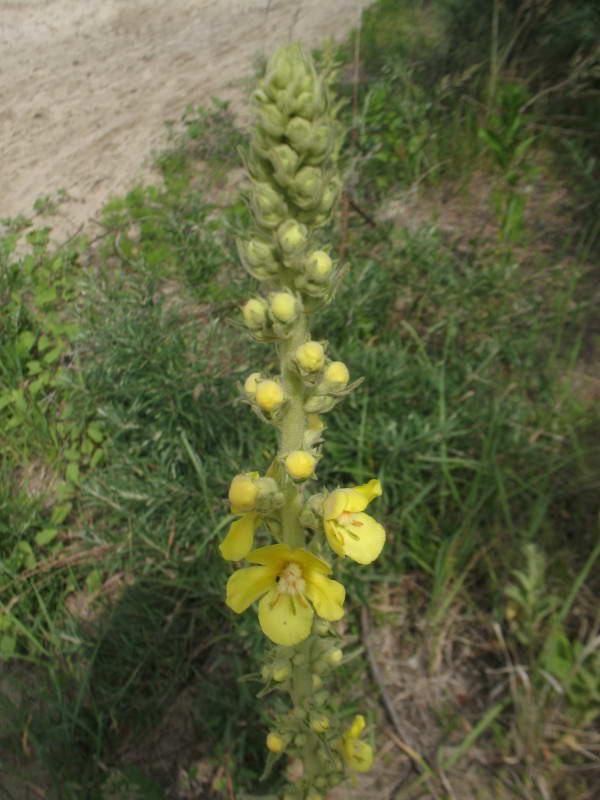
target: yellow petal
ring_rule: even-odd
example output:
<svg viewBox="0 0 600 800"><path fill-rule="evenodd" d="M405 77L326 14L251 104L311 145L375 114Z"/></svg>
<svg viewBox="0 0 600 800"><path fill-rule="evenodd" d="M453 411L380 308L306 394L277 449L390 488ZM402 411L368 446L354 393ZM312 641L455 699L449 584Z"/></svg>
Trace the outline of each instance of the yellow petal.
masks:
<svg viewBox="0 0 600 800"><path fill-rule="evenodd" d="M366 772L371 769L373 762L373 748L367 743L359 740L353 739L344 743L344 754L351 769L360 772Z"/></svg>
<svg viewBox="0 0 600 800"><path fill-rule="evenodd" d="M275 585L276 573L268 566L242 568L233 573L228 580L226 590L226 604L237 613L242 613L257 599Z"/></svg>
<svg viewBox="0 0 600 800"><path fill-rule="evenodd" d="M358 738L365 727L365 719L363 715L356 715L352 723L345 736L349 738L354 739Z"/></svg>
<svg viewBox="0 0 600 800"><path fill-rule="evenodd" d="M324 520L334 519L338 517L346 510L347 500L346 490L338 489L328 495L323 505Z"/></svg>
<svg viewBox="0 0 600 800"><path fill-rule="evenodd" d="M371 517L364 513L353 513L351 521L343 525L337 524L337 531L343 531L344 537L344 554L358 563L365 565L369 564L377 558L381 552L385 542L385 529Z"/></svg>
<svg viewBox="0 0 600 800"><path fill-rule="evenodd" d="M247 554L247 559L253 563L268 565L279 571L283 570L286 564L290 562L294 562L299 563L302 567L304 572L307 570L317 570L323 573L327 574L331 573L331 569L327 563L316 556L301 548L291 548L287 545L283 544L276 544L256 549Z"/></svg>
<svg viewBox="0 0 600 800"><path fill-rule="evenodd" d="M346 490L349 494L347 501L345 510L351 512L362 512L366 507L374 498L379 497L382 493L380 481L373 479L366 484L350 488Z"/></svg>
<svg viewBox="0 0 600 800"><path fill-rule="evenodd" d="M311 632L314 611L308 602L300 596L293 596L279 593L276 588L272 588L260 601L258 614L260 626L267 637L273 642L282 646L292 646L304 640Z"/></svg>
<svg viewBox="0 0 600 800"><path fill-rule="evenodd" d="M330 546L338 556L344 557L345 553L344 546L344 541L343 528L339 527L335 520L326 520L324 523L325 532Z"/></svg>
<svg viewBox="0 0 600 800"><path fill-rule="evenodd" d="M234 561L240 560L245 557L251 549L253 543L254 533L260 522L260 515L257 513L250 513L243 515L240 519L233 522L229 529L228 533L219 548L224 559Z"/></svg>
<svg viewBox="0 0 600 800"><path fill-rule="evenodd" d="M344 612L345 589L342 584L334 580L328 578L318 572L311 572L306 579L306 593L313 604L316 612L319 616L329 621L337 621L343 616Z"/></svg>

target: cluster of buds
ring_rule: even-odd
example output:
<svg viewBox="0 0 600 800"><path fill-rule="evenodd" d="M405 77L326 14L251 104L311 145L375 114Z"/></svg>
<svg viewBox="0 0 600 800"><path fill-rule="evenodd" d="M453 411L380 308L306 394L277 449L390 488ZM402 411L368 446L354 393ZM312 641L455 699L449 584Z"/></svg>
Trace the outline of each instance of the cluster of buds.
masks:
<svg viewBox="0 0 600 800"><path fill-rule="evenodd" d="M240 387L241 396L262 420L278 429L278 451L265 474L244 471L233 478L229 491L230 512L235 518L219 548L225 560L249 562L233 571L227 582L226 603L237 614L256 603L260 628L273 645L261 673L266 684L260 696L274 691L289 696L290 706L274 714L271 728L266 737L267 767L282 756L288 759L285 800L323 800L327 791L352 772L369 770L373 760L372 746L360 738L366 721L359 715L349 724L337 714L338 703L325 684L328 673L343 662L341 643L331 625L343 617L346 592L343 584L331 577L335 560L346 557L360 564L369 564L379 556L386 540L383 526L363 511L382 491L376 478L363 485L310 492L321 456L324 426L322 417L359 385L360 379L351 383L348 366L327 356L327 342L311 338L308 326L309 315L332 299L341 271L326 249L315 241L316 232L330 217L341 186L335 162L342 138L330 89L332 70L319 75L310 57L297 45L287 45L272 57L255 96L259 114L245 162L252 184L248 199L254 226L248 238L238 240L240 258L247 271L261 283L262 293L249 299L242 308L243 323L254 340L275 343L279 359L279 373L252 372Z"/></svg>

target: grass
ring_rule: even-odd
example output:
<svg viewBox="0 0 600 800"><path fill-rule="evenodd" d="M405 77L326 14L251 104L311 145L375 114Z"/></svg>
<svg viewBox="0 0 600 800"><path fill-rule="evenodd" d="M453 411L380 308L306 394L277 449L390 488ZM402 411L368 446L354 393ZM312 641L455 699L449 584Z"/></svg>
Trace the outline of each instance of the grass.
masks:
<svg viewBox="0 0 600 800"><path fill-rule="evenodd" d="M358 134L345 145L354 210L324 235L347 254L350 269L334 303L315 319L314 334L365 383L327 419L327 445L318 476L329 487L381 477L385 490L377 510L390 536L382 559L367 569L340 569L350 597L346 632L367 649L338 678L349 708L366 692L373 716L380 719L379 692L389 712L395 686L415 701L402 707L379 739L404 744L393 757L382 743L382 761L401 773L407 756L421 775L389 790L394 799L422 796L423 786L435 796L487 797L460 783L460 773L476 770L476 754L509 796L585 798L597 769L598 668L597 563L597 413L587 395L573 392L570 375L590 364L596 232L577 201L578 172L570 177L577 236L545 248L533 245L539 205L521 209L508 237L490 199L486 235L452 236L443 225L383 222L377 208L395 192L434 191L446 182L465 185L478 170L497 191L499 168L477 130L497 130L481 116L486 99L481 67L427 95L421 82L438 63L432 56L447 46L441 15L417 13L409 46L424 48L432 60L401 70L413 51L377 47L379 32L398 22L393 4L380 3L366 16L361 39L367 79L355 92ZM245 140L222 102L208 109L186 108L171 149L157 157L164 181L114 200L103 211L104 234L92 244L83 239L52 249L46 232L8 219L0 250L0 293L5 311L0 328L2 454L0 464L1 581L0 652L5 667L0 696L6 722L1 737L7 798L31 785L47 797L166 797L173 787L228 797L278 791L279 772L260 785L269 706L256 700L257 683L239 677L255 671L265 644L251 615L233 616L222 603L228 569L215 549L228 523L225 489L235 471L271 462L272 437L237 401L236 381L264 365L269 352L227 324L254 286L236 265L234 236L249 220L240 198L217 204L214 191L236 164L235 146ZM516 116L523 129L505 163L527 183L546 140L514 154L534 122ZM361 627L361 608L370 608L373 637L403 645L371 685L356 678L385 651ZM412 658L422 666L428 703L406 686L399 665ZM469 701L457 705L460 680L476 686ZM522 189L512 181L502 188L504 201ZM591 157L576 149L589 183ZM456 150L452 141L460 129L471 131ZM562 176L558 154L545 171ZM440 111L449 110L449 125L441 128Z"/></svg>

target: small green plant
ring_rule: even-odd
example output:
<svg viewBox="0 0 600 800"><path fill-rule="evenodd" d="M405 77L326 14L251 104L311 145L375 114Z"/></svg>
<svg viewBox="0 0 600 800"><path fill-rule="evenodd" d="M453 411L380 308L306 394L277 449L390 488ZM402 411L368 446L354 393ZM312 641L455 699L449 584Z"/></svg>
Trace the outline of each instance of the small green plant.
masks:
<svg viewBox="0 0 600 800"><path fill-rule="evenodd" d="M497 109L489 118L486 125L479 130L479 137L485 145L499 175L498 184L493 194L494 206L502 240L507 243L516 243L522 238L526 200L523 183L534 180L540 171L527 161L537 137L530 133L530 120L524 109L528 99L528 92L522 85L504 84L497 88L495 102Z"/></svg>

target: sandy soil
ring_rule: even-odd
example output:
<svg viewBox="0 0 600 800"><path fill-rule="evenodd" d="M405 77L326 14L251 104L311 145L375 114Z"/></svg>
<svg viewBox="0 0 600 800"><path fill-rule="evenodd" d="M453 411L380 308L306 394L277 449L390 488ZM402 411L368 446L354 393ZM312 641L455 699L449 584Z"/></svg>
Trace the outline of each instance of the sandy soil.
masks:
<svg viewBox="0 0 600 800"><path fill-rule="evenodd" d="M213 96L232 100L234 108L242 113L249 89L243 79L251 74L258 55L268 55L279 42L293 37L315 47L329 34L338 38L358 23L365 0L15 0L0 0L0 218L22 214L31 216L33 202L42 195L55 195L59 189L67 193L56 215L48 220L58 237L84 227L110 196L121 192L145 175L143 163L166 142L165 119L178 120L187 103L204 104Z"/></svg>

